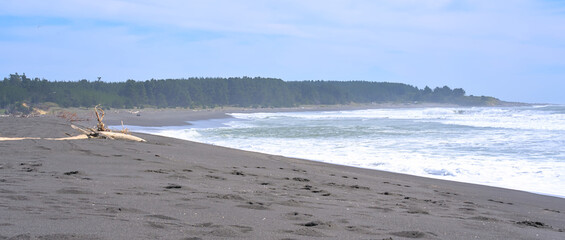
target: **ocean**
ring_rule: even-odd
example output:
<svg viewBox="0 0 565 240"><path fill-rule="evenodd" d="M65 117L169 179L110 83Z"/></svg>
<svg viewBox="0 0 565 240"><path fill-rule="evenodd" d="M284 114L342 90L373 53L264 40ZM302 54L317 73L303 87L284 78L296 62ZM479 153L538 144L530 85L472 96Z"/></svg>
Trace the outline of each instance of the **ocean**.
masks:
<svg viewBox="0 0 565 240"><path fill-rule="evenodd" d="M250 113L233 113L231 118L190 122L193 125L155 128L128 126L131 131L154 134L239 149L357 167L470 183L520 190L565 198L565 106L546 105L545 106L424 108L369 109L365 110Z"/></svg>

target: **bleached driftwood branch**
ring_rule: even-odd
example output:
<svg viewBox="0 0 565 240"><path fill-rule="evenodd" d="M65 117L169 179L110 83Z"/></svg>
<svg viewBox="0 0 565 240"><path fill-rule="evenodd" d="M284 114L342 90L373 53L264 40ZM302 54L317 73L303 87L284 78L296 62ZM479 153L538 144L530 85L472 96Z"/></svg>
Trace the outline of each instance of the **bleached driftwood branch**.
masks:
<svg viewBox="0 0 565 240"><path fill-rule="evenodd" d="M89 128L82 128L71 124L71 128L72 128L82 133L81 135L65 137L63 138L43 138L46 140L76 140L94 138L112 139L119 140L123 140L141 142L147 142L144 139L131 135L124 133L127 131L119 132L113 132L106 128L105 124L102 121L105 114L103 110L97 105L94 109L98 121L97 125L97 129ZM4 137L0 137L0 141L10 141L30 139L34 139L38 140L42 138L34 137L20 137L14 138Z"/></svg>
<svg viewBox="0 0 565 240"><path fill-rule="evenodd" d="M143 139L135 136L123 133L117 132L103 131L99 131L92 129L86 129L73 125L71 125L72 128L81 132L87 136L89 138L104 138L109 139L124 140L141 142L145 142L147 141Z"/></svg>
<svg viewBox="0 0 565 240"><path fill-rule="evenodd" d="M13 141L18 140L35 139L39 139L41 138L33 137L13 137L15 138L9 137L0 137L0 141Z"/></svg>
<svg viewBox="0 0 565 240"><path fill-rule="evenodd" d="M105 115L105 111L104 113L103 109L100 108L99 109L100 105L98 105L94 107L94 109L97 119L98 123L97 126L97 130L100 131L108 131L108 129L106 129L105 125L102 121Z"/></svg>

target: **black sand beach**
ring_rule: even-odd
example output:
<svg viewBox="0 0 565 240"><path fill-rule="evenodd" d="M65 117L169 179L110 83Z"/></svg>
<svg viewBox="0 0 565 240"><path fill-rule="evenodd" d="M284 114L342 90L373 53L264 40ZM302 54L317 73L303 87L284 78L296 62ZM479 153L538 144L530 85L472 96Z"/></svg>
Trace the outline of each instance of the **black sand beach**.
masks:
<svg viewBox="0 0 565 240"><path fill-rule="evenodd" d="M101 139L59 141L40 139L0 141L0 239L297 239L565 239L565 199L505 189L423 178L399 174L341 166L230 149L180 140L141 134L134 134L147 139L146 143ZM65 120L51 116L30 118L0 117L0 137L66 137L65 133L78 134ZM129 113L107 113L107 124L118 125L123 120L125 124L150 126L169 125L181 125L184 121L223 117L224 111L167 110L142 112L141 116ZM92 122L77 123L92 126Z"/></svg>

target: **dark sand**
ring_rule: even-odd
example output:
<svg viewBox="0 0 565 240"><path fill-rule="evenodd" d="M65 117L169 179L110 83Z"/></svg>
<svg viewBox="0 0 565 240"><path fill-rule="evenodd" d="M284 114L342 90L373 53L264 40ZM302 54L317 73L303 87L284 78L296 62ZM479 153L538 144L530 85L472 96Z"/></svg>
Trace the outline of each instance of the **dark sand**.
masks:
<svg viewBox="0 0 565 240"><path fill-rule="evenodd" d="M97 139L66 141L40 140L0 141L0 239L319 239L565 239L565 199L539 195L524 192L361 169L248 152L155 136L135 134L149 140L144 143ZM24 118L2 117L0 121L0 137L65 137L65 132L77 134L64 120L53 117ZM148 111L124 120L131 125L158 125L181 124L187 120L224 116L221 111ZM107 112L109 124L125 114Z"/></svg>

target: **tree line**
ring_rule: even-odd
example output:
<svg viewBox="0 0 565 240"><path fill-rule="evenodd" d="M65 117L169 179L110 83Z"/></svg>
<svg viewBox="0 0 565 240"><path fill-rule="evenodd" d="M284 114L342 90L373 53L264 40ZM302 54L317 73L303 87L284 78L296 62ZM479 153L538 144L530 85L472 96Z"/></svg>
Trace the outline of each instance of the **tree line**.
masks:
<svg viewBox="0 0 565 240"><path fill-rule="evenodd" d="M447 86L432 89L427 86L423 89L400 83L360 81L292 81L286 82L280 79L259 77L205 78L193 78L152 80L140 81L128 80L124 82L104 82L99 79L95 81L84 80L76 81L52 81L36 78L30 79L24 74L14 73L0 81L0 108L4 109L22 103L32 104L53 103L63 107L91 107L99 104L105 107L118 108L137 108L152 107L165 108L169 107L202 108L229 106L262 108L267 107L293 107L303 105L325 105L359 103L405 103L420 102L449 103L461 105L490 105L497 104L500 100L490 97L466 96L464 90L460 88L451 89Z"/></svg>

